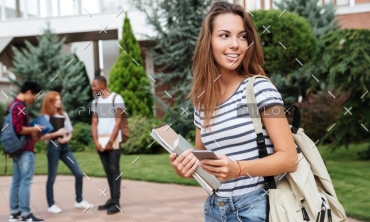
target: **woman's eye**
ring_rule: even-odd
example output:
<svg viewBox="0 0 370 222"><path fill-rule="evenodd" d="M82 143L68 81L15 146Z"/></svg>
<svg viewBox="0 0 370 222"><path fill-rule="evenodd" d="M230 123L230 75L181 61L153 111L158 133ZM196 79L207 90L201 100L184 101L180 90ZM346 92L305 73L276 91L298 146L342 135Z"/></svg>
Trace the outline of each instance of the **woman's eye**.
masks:
<svg viewBox="0 0 370 222"><path fill-rule="evenodd" d="M225 38L223 37L228 37L228 35L226 34L221 34L220 37Z"/></svg>
<svg viewBox="0 0 370 222"><path fill-rule="evenodd" d="M242 36L241 37L241 38L246 39L248 38L246 37L248 36L244 35Z"/></svg>

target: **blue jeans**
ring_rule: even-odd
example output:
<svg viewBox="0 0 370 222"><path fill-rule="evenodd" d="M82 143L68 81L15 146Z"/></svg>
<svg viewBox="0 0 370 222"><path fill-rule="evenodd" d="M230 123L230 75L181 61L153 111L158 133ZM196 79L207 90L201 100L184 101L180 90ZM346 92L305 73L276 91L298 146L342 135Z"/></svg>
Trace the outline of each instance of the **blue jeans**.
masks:
<svg viewBox="0 0 370 222"><path fill-rule="evenodd" d="M228 197L220 197L214 194L208 197L204 205L205 221L208 222L224 222L228 221L239 222L261 222L266 220L266 213L267 195L262 188L240 196Z"/></svg>
<svg viewBox="0 0 370 222"><path fill-rule="evenodd" d="M32 183L34 171L35 161L34 153L30 151L24 151L18 156L13 156L13 176L11 185L10 190L10 201L11 215L16 213L21 212L21 216L27 216L30 212L30 188Z"/></svg>
<svg viewBox="0 0 370 222"><path fill-rule="evenodd" d="M53 189L53 185L55 181L57 173L58 165L59 160L62 160L72 172L75 177L75 182L76 202L82 202L82 194L83 174L78 164L78 163L70 149L69 144L61 144L56 141L52 141L59 147L56 147L53 143L49 142L47 150L48 168L48 177L47 179L46 190L48 206L50 207L55 204L54 200Z"/></svg>

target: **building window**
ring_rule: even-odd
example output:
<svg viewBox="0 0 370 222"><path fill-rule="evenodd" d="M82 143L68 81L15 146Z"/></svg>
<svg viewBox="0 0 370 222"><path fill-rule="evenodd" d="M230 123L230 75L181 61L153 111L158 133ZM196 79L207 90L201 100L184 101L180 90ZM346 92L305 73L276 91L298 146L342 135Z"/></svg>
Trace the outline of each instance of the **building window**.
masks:
<svg viewBox="0 0 370 222"><path fill-rule="evenodd" d="M321 4L325 4L334 3L334 5L339 6L347 6L349 5L349 1L351 0L322 0L318 2Z"/></svg>

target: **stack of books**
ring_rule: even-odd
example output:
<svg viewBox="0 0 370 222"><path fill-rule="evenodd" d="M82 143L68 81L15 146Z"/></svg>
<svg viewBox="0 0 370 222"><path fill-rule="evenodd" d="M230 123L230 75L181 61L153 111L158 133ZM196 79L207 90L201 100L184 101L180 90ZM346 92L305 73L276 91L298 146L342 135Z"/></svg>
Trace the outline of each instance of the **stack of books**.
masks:
<svg viewBox="0 0 370 222"><path fill-rule="evenodd" d="M175 132L168 124L166 124L153 128L150 136L156 140L163 148L167 150L170 154L175 153L179 156L185 151L189 149L195 149L189 142L180 135ZM202 168L199 165L196 170L193 174L194 179L202 186L209 195L212 195L214 191L218 189L221 185L220 181L213 175L208 173Z"/></svg>

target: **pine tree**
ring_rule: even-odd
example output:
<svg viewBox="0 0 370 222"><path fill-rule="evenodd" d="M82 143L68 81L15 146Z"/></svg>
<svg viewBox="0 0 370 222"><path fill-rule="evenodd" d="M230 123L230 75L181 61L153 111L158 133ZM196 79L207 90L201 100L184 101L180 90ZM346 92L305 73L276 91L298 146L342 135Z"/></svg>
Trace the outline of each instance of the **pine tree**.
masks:
<svg viewBox="0 0 370 222"><path fill-rule="evenodd" d="M156 84L163 86L174 101L174 106L171 107L163 101L170 97L164 93L161 98L157 98L164 108L166 113L166 117L165 121L170 124L173 129L177 132L188 138L195 135L189 135L195 128L193 122L193 107L190 100L186 99L191 89L192 71L191 72L193 54L203 18L208 8L213 1L207 0L150 0L144 5L137 1L135 6L147 16L147 24L152 27L155 32L155 37L147 36L156 42L155 47L151 49L153 60L156 66L161 67L161 70L155 74Z"/></svg>
<svg viewBox="0 0 370 222"><path fill-rule="evenodd" d="M286 10L290 12L294 12L307 19L311 25L314 33L317 38L324 35L330 31L335 30L339 28L338 22L335 18L335 5L332 3L321 5L317 4L322 0L285 0L281 3L275 3L277 7L281 10Z"/></svg>
<svg viewBox="0 0 370 222"><path fill-rule="evenodd" d="M153 104L153 97L150 91L150 84L149 79L146 75L142 60L140 47L133 33L129 19L126 12L125 14L122 37L120 41L121 50L119 48L119 56L116 61L109 74L109 85L110 90L121 95L124 99L128 114L132 116L139 115L143 115L149 117L153 116L152 108Z"/></svg>
<svg viewBox="0 0 370 222"><path fill-rule="evenodd" d="M12 46L12 48L15 55L13 63L14 67L9 70L17 76L16 80L9 78L12 84L21 87L25 81L34 81L39 83L42 88L42 92L33 104L29 106L28 111L32 119L39 115L43 97L44 94L51 90L61 92L63 104L68 112L71 112L71 121L78 122L84 121L88 123L90 120L85 117L78 117L75 113L79 111L79 106L87 106L93 99L88 78L84 64L78 60L77 56L73 55L61 55L60 52L65 42L65 38L59 39L57 35L53 34L49 27L44 30L42 35L37 37L38 44L34 45L25 40L26 47L21 49ZM75 60L68 64L74 56ZM74 89L72 93L71 89Z"/></svg>

